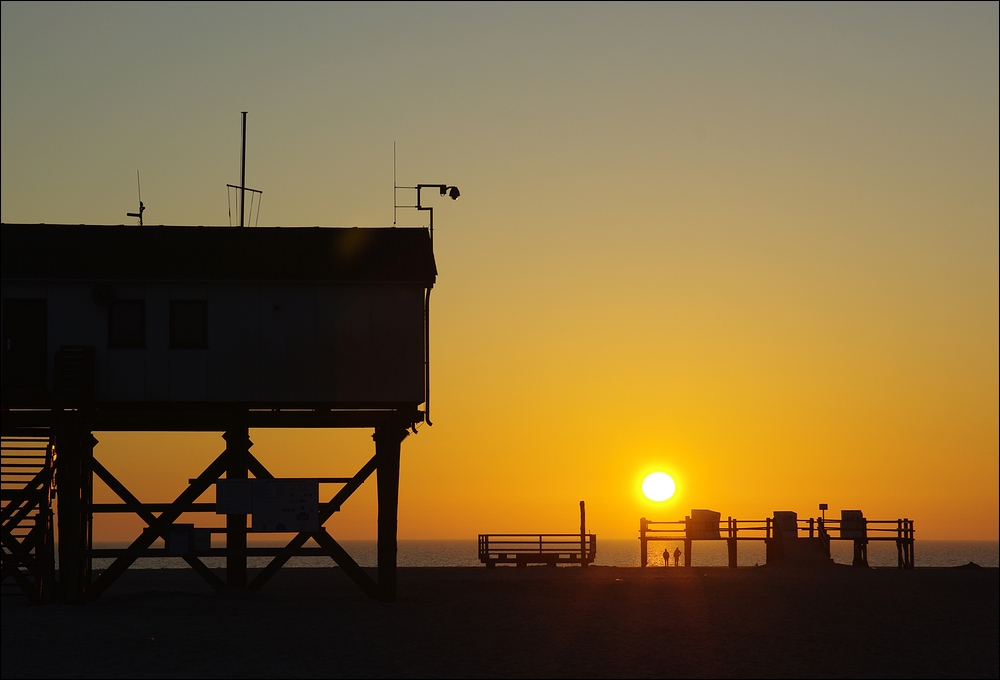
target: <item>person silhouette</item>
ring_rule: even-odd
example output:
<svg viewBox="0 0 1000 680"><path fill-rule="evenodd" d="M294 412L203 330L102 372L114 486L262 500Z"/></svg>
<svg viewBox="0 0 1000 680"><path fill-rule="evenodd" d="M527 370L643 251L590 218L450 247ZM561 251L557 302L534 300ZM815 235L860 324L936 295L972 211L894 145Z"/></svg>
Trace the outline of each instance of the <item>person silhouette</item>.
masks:
<svg viewBox="0 0 1000 680"><path fill-rule="evenodd" d="M664 567L670 567L670 553L669 548L665 548L662 554L664 561Z"/></svg>
<svg viewBox="0 0 1000 680"><path fill-rule="evenodd" d="M675 548L673 555L674 557L674 567L679 566L679 562L681 555L681 551L678 546L678 548Z"/></svg>

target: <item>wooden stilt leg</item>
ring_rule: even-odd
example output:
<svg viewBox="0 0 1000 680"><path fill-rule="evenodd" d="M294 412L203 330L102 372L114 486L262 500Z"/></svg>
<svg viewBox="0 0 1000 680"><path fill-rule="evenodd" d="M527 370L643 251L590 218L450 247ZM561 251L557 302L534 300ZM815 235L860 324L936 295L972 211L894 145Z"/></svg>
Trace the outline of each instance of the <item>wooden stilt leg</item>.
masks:
<svg viewBox="0 0 1000 680"><path fill-rule="evenodd" d="M94 448L98 442L89 431L82 432L81 461L81 536L83 540L84 557L81 566L82 572L81 579L83 586L83 596L87 598L92 578L92 560L90 556L90 552L93 546L93 515L92 506L93 502Z"/></svg>
<svg viewBox="0 0 1000 680"><path fill-rule="evenodd" d="M395 601L397 589L396 567L398 496L400 461L400 444L408 433L406 428L388 426L376 428L373 438L376 446L378 507L378 585L381 598L386 601Z"/></svg>
<svg viewBox="0 0 1000 680"><path fill-rule="evenodd" d="M93 454L93 447L96 441L88 432L82 430L79 426L69 424L59 429L57 436L57 474L58 530L59 595L61 599L68 602L81 602L85 600L89 576L90 504L89 505L91 467L87 462Z"/></svg>
<svg viewBox="0 0 1000 680"><path fill-rule="evenodd" d="M226 582L229 587L243 588L247 587L247 514L233 514L226 517ZM248 452L251 444L246 426L240 425L229 430L223 435L227 445L226 477L231 480L248 478Z"/></svg>
<svg viewBox="0 0 1000 680"><path fill-rule="evenodd" d="M643 568L647 567L648 563L648 542L646 537L647 523L647 519L644 517L640 519L640 566Z"/></svg>

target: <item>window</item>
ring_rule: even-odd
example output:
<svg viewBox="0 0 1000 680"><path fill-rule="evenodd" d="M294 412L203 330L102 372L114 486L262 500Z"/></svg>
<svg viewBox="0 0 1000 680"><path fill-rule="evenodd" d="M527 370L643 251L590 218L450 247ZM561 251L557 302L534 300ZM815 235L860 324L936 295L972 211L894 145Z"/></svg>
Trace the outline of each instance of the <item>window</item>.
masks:
<svg viewBox="0 0 1000 680"><path fill-rule="evenodd" d="M110 303L108 315L108 348L145 348L145 300L115 300Z"/></svg>
<svg viewBox="0 0 1000 680"><path fill-rule="evenodd" d="M170 304L170 348L207 348L207 301L201 300L172 300Z"/></svg>
<svg viewBox="0 0 1000 680"><path fill-rule="evenodd" d="M3 325L2 366L2 390L45 390L48 378L47 345L47 299L16 299L4 298L2 316Z"/></svg>

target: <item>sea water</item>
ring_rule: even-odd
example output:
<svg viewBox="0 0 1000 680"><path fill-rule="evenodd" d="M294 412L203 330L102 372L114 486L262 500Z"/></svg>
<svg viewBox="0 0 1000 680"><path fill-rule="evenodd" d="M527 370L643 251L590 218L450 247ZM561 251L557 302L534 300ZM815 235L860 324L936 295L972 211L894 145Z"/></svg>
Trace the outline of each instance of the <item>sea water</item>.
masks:
<svg viewBox="0 0 1000 680"><path fill-rule="evenodd" d="M1000 567L1000 543L996 541L939 541L918 539L914 546L915 567L956 567L972 562L984 567ZM482 567L478 559L476 540L399 540L397 562L399 567ZM598 539L595 566L636 567L640 565L639 539ZM726 541L693 541L692 566L728 566ZM347 540L339 542L361 567L375 567L377 563L377 543L373 540ZM873 567L897 567L897 555L895 542L871 542L868 548L869 565ZM740 541L738 548L738 566L763 565L766 561L763 541ZM138 558L132 568L190 568L180 557ZM831 554L836 563L851 564L854 544L850 541L832 541ZM329 557L306 556L290 558L287 567L326 567L334 564ZM648 551L648 565L663 567L662 552L666 544L650 543ZM248 557L248 568L263 568L271 559L267 557ZM204 557L203 562L211 568L224 568L226 559L219 557ZM99 570L111 565L112 558L93 559L93 568ZM126 547L126 543L107 543L94 546L101 548ZM669 551L684 547L678 542L669 543ZM266 545L280 546L284 543L273 541ZM266 544L250 542L255 548Z"/></svg>

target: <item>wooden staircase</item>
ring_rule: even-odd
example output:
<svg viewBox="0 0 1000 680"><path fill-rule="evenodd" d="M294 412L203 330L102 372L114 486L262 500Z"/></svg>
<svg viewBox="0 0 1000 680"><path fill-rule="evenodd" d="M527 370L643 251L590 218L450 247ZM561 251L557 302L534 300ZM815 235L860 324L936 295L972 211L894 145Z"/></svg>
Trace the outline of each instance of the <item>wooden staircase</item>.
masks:
<svg viewBox="0 0 1000 680"><path fill-rule="evenodd" d="M0 440L0 518L2 522L2 577L0 581L0 591L4 595L25 595L33 604L51 600L55 593L54 538L52 505L53 491L54 448L48 428L22 428L18 431L6 433Z"/></svg>

